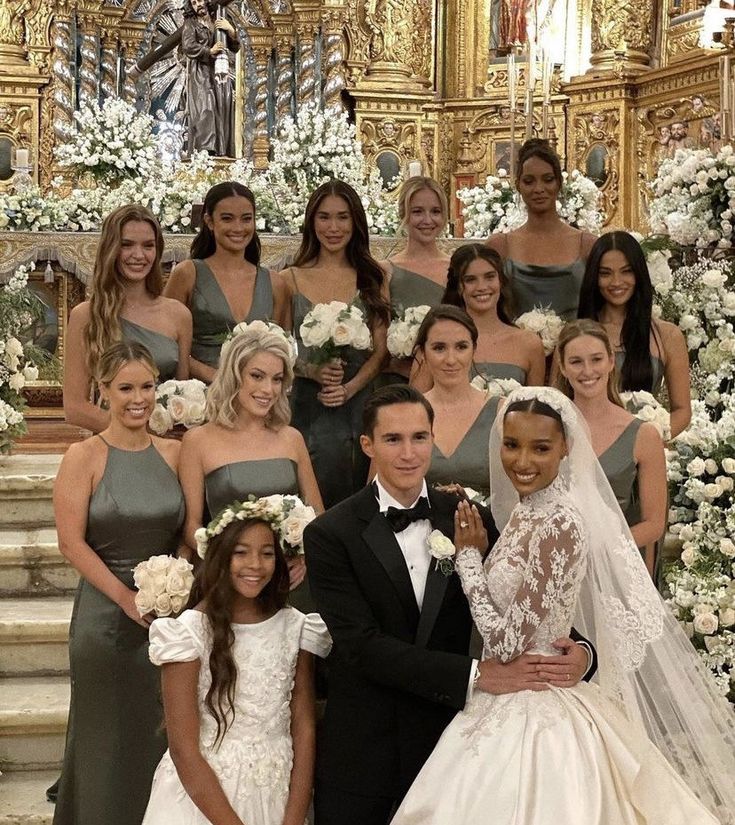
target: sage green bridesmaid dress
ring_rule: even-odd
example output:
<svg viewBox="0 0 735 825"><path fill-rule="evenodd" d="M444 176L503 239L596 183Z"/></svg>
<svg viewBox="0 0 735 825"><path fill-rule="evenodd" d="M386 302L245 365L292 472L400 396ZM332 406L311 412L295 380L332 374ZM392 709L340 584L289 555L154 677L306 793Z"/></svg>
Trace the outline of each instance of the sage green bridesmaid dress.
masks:
<svg viewBox="0 0 735 825"><path fill-rule="evenodd" d="M526 385L527 374L523 368L516 364L496 362L480 362L474 361L474 373L481 376L489 381L495 379L514 379L524 386Z"/></svg>
<svg viewBox="0 0 735 825"><path fill-rule="evenodd" d="M150 792L153 773L168 745L161 727L160 673L148 658L148 631L83 578L76 593L70 630L71 699L65 753L53 825L140 825ZM184 500L176 475L152 444L142 451L126 451L109 446L104 474L90 500L86 540L102 561L128 587L133 587L133 567L150 556L175 553L184 516Z"/></svg>
<svg viewBox="0 0 735 825"><path fill-rule="evenodd" d="M579 258L569 264L561 265L536 265L505 258L504 269L509 281L516 318L533 309L550 307L562 320L569 321L576 319L579 300L579 294L585 270L585 261Z"/></svg>
<svg viewBox="0 0 735 825"><path fill-rule="evenodd" d="M177 341L163 334L134 323L121 317L121 330L125 341L138 343L146 347L150 353L159 371L159 383L176 377L179 355L179 349Z"/></svg>
<svg viewBox="0 0 735 825"><path fill-rule="evenodd" d="M638 488L638 470L634 456L635 445L639 429L643 422L640 418L634 418L617 438L598 458L601 466L613 490L629 528L640 522L641 518L639 493Z"/></svg>

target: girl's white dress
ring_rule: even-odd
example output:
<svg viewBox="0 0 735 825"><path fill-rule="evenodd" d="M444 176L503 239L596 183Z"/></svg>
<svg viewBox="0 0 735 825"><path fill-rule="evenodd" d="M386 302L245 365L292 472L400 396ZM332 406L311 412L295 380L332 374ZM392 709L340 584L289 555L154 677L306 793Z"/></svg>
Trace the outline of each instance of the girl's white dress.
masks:
<svg viewBox="0 0 735 825"><path fill-rule="evenodd" d="M303 649L324 658L331 648L331 640L325 625L318 614L305 614L287 606L270 618L257 624L232 624L235 636L233 655L238 670L234 720L217 749L213 747L217 724L203 702L211 682L208 663L211 649L210 629L205 614L196 610L187 610L177 619L162 618L154 621L150 629L150 659L155 664L201 660L198 689L201 752L213 769L232 807L246 825L281 825L288 796L293 756L290 729L290 703L298 652ZM156 769L143 825L206 825L210 823L189 798L181 783L168 750Z"/></svg>
<svg viewBox="0 0 735 825"><path fill-rule="evenodd" d="M631 724L620 707L595 684L582 682L573 688L491 695L477 691L446 729L390 825L643 825L713 825L717 822L682 781L643 730ZM550 643L569 634L586 562L587 544L581 517L569 500L560 479L518 504L484 566L477 551L464 551L455 563L484 643L484 657L508 662L523 652L556 654Z"/></svg>

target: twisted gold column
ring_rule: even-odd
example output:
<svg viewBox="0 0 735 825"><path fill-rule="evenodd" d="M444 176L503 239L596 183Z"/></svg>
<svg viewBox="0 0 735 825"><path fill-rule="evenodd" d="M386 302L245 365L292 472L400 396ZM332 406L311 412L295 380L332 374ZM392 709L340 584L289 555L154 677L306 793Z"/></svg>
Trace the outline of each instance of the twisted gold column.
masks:
<svg viewBox="0 0 735 825"><path fill-rule="evenodd" d="M298 32L298 81L297 92L299 105L315 100L316 94L316 84L315 73L316 61L315 42L316 28L311 25L301 25Z"/></svg>
<svg viewBox="0 0 735 825"><path fill-rule="evenodd" d="M255 110L253 136L253 163L256 168L267 168L270 145L268 131L268 66L272 50L272 35L269 31L261 29L248 29L249 33L255 62Z"/></svg>
<svg viewBox="0 0 735 825"><path fill-rule="evenodd" d="M106 33L102 39L100 86L102 98L106 99L117 95L117 69L118 47L117 39L113 35Z"/></svg>
<svg viewBox="0 0 735 825"><path fill-rule="evenodd" d="M72 56L71 25L69 20L58 17L54 20L51 36L53 52L53 68L54 82L53 101L54 105L53 122L53 128L57 145L68 140L73 119L74 106L73 101L73 81L70 67Z"/></svg>
<svg viewBox="0 0 735 825"><path fill-rule="evenodd" d="M346 49L343 22L346 18L346 9L342 7L330 7L327 13L323 16L324 46L324 81L322 92L325 113L333 116L341 113L343 109L341 94L346 85L345 64L345 57Z"/></svg>
<svg viewBox="0 0 735 825"><path fill-rule="evenodd" d="M99 66L98 57L98 33L86 24L82 33L80 49L81 62L79 73L80 77L79 100L80 108L98 101L99 92L98 77Z"/></svg>

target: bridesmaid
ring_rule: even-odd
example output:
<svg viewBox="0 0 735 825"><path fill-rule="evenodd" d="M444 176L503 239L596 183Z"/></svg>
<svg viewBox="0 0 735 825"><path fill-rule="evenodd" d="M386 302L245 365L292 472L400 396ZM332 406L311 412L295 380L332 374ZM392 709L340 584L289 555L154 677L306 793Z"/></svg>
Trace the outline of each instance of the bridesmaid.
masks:
<svg viewBox="0 0 735 825"><path fill-rule="evenodd" d="M448 207L445 193L439 184L430 177L414 176L403 182L398 197L398 211L401 231L407 235L406 247L380 264L389 274L389 287L392 318L398 317L408 308L422 305L437 306L441 301L446 283L449 256L438 248L437 239L445 229L448 219ZM386 382L408 380L411 367L411 359L400 359L392 358L384 374Z"/></svg>
<svg viewBox="0 0 735 825"><path fill-rule="evenodd" d="M255 201L253 193L239 182L229 181L214 185L206 195L203 207L203 224L191 245L190 258L174 267L164 293L189 307L193 318L193 341L191 353L191 376L209 383L213 380L223 342L235 325L243 321L274 320L283 326L286 296L280 280L260 264L261 245L255 227Z"/></svg>
<svg viewBox="0 0 735 825"><path fill-rule="evenodd" d="M148 626L152 617L140 617L134 603L133 569L137 563L157 554L175 554L184 517L184 500L177 478L179 441L151 436L145 427L155 404L156 367L148 351L138 343L115 343L100 357L96 376L101 396L109 404L110 424L98 435L70 446L63 458L54 487L54 507L60 551L82 576L75 599L70 631L71 700L66 745L54 825L140 825L156 767L166 748L159 694L159 675L148 659Z"/></svg>
<svg viewBox="0 0 735 825"><path fill-rule="evenodd" d="M458 486L474 488L486 498L489 494L489 456L488 447L490 431L498 409L499 397L488 398L485 393L471 386L471 373L478 340L478 331L473 321L466 312L455 306L440 305L429 312L419 329L415 346L423 357L434 386L424 394L435 412L433 428L434 440L431 465L426 477L428 483L453 490Z"/></svg>
<svg viewBox="0 0 735 825"><path fill-rule="evenodd" d="M590 253L580 294L579 317L597 320L604 326L615 350L615 357L620 375L621 391L645 391L658 395L665 381L669 401L672 439L686 428L691 420L691 405L688 352L684 335L675 324L652 317L653 290L644 254L638 242L628 232L614 231L600 236Z"/></svg>
<svg viewBox="0 0 735 825"><path fill-rule="evenodd" d="M143 344L153 356L161 380L188 378L192 328L191 313L179 303L163 296L163 280L161 262L163 239L159 223L145 207L130 205L113 210L104 221L97 249L90 300L80 303L70 312L64 361L63 395L65 420L98 433L110 425L110 413L91 401L92 377L96 374L100 356L114 343L122 340Z"/></svg>
<svg viewBox="0 0 735 825"><path fill-rule="evenodd" d="M304 439L298 431L288 425L291 416L287 395L293 380L289 345L284 334L246 330L233 338L223 349L221 363L207 394L207 424L188 431L183 439L179 474L186 501L185 541L190 548L195 548L194 532L202 526L205 503L210 514L214 516L233 501L242 501L251 494L260 497L275 494L296 494L320 512L324 509Z"/></svg>
<svg viewBox="0 0 735 825"><path fill-rule="evenodd" d="M383 270L370 253L367 221L361 201L354 189L342 181L333 180L323 184L312 193L306 208L303 238L293 266L282 272L291 302L293 331L299 343L300 356L291 397L292 422L306 440L325 507L329 508L363 487L367 478L369 463L358 444L362 428L362 408L386 355L386 332L390 314ZM316 366L308 362L308 353L300 339L300 327L307 313L317 304L333 301L354 302L362 309L372 333L373 350L347 349L341 363Z"/></svg>
<svg viewBox="0 0 735 825"><path fill-rule="evenodd" d="M528 218L525 224L513 232L493 234L486 243L489 247L496 250L505 262L505 272L510 282L516 317L536 307L550 307L560 317L569 320L576 318L579 293L588 254L596 239L593 235L573 228L563 221L557 213L556 204L563 182L560 160L548 141L534 138L526 141L519 150L516 188L527 209Z"/></svg>
<svg viewBox="0 0 735 825"><path fill-rule="evenodd" d="M453 253L450 263L446 290L442 302L460 307L465 310L475 323L479 333L474 364L475 371L486 379L514 379L523 385L543 385L545 374L545 353L539 337L531 332L517 328L512 324L508 280L498 253L480 243L461 246Z"/></svg>
<svg viewBox="0 0 735 825"><path fill-rule="evenodd" d="M617 378L613 349L604 328L593 320L579 320L565 325L558 346L560 373L557 386L573 400L588 424L593 448L617 498L635 541L643 550L647 567L653 578L655 567L655 544L663 535L666 527L667 499L666 463L663 443L656 428L627 412L622 405L616 388Z"/></svg>

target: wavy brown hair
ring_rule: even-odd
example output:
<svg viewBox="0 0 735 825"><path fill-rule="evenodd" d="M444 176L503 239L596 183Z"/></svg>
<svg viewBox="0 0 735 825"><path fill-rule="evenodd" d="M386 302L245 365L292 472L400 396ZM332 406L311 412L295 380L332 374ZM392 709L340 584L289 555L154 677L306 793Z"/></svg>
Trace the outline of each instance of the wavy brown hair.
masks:
<svg viewBox="0 0 735 825"><path fill-rule="evenodd" d="M217 724L215 745L221 741L232 723L235 711L234 702L238 671L232 652L235 638L232 622L232 609L234 592L231 581L230 564L234 549L243 530L262 520L250 519L241 521L235 520L218 535L210 539L205 557L197 571L187 607L192 608L202 602L211 633L212 645L208 663L211 675L211 682L205 698L205 705ZM257 601L266 614L273 614L286 605L289 587L289 575L286 560L276 533L274 531L275 567L272 578L257 597Z"/></svg>
<svg viewBox="0 0 735 825"><path fill-rule="evenodd" d="M117 260L122 247L122 232L126 224L132 221L146 222L153 228L156 247L156 257L145 281L146 291L155 298L163 292L163 276L161 262L163 247L163 238L159 222L148 209L138 205L132 204L120 207L109 214L104 220L97 248L90 301L89 320L84 330L84 342L87 368L91 376L97 375L97 365L103 353L113 344L123 339L120 318L125 300L125 286L117 265Z"/></svg>
<svg viewBox="0 0 735 825"><path fill-rule="evenodd" d="M462 246L455 250L451 257L447 277L447 284L442 300L442 304L451 304L467 311L461 288L466 271L472 262L479 259L483 260L497 272L500 286L500 292L497 304L497 316L503 323L513 326L513 320L512 298L509 281L504 269L502 257L495 250L483 244L471 243Z"/></svg>
<svg viewBox="0 0 735 825"><path fill-rule="evenodd" d="M348 184L342 181L333 179L322 184L312 193L306 207L301 245L292 264L297 267L313 264L319 256L320 246L314 227L316 214L322 201L329 196L341 197L348 205L353 225L352 234L345 251L348 262L355 271L357 288L366 308L369 320L378 320L387 325L390 321L390 305L381 292L385 273L370 252L369 243L369 232L365 211L357 192Z"/></svg>

